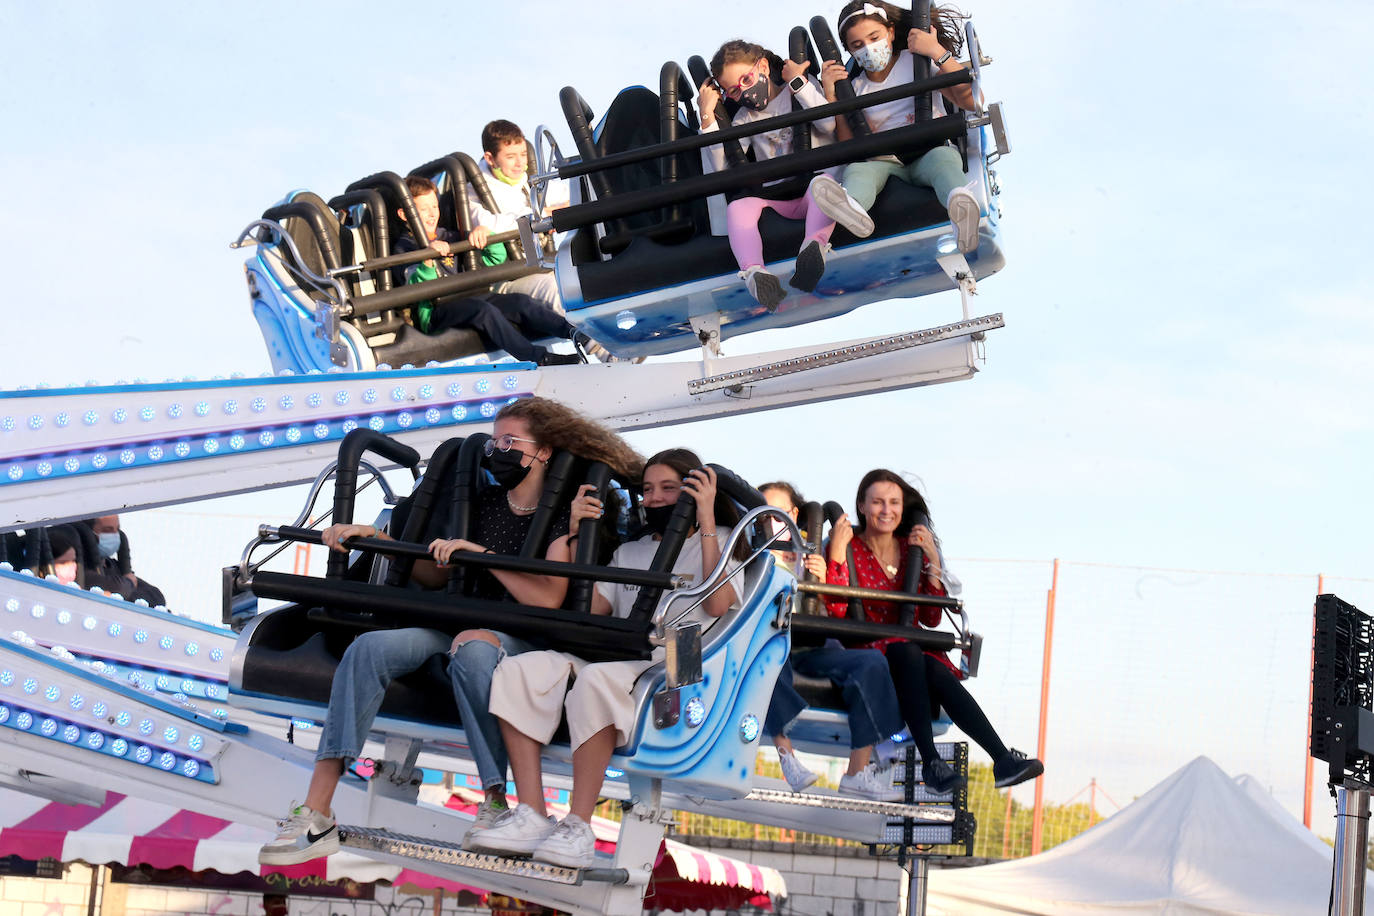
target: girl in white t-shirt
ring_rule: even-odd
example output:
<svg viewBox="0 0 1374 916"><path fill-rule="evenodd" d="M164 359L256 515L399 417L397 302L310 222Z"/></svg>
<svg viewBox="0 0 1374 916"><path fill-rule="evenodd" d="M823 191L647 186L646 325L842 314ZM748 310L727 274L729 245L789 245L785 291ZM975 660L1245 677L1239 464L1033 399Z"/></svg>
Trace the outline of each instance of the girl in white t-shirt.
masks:
<svg viewBox="0 0 1374 916"><path fill-rule="evenodd" d="M586 867L594 863L595 839L589 825L614 748L623 745L635 723L634 684L641 673L664 659L664 650L656 647L650 659L593 663L559 651L539 651L507 656L494 671L489 711L499 719L520 803L490 827L472 834L464 847L501 855L531 855L536 859L567 867ZM716 474L688 449L669 449L650 458L644 469L642 503L651 533L618 547L609 564L626 568L649 568L681 492L693 494L697 521L672 570L701 582L717 565L730 530L732 507L717 504ZM551 739L566 709L572 751L573 781L568 816L555 827L545 812L540 757L543 746ZM638 587L598 582L593 598L592 613L627 618L638 594ZM700 623L703 632L739 601L735 580L729 580L689 612L684 621ZM604 510L587 485L581 488L571 510L571 530L577 531L582 518L599 518ZM738 568L738 557L726 568Z"/></svg>
<svg viewBox="0 0 1374 916"><path fill-rule="evenodd" d="M965 16L955 9L931 6L931 27L927 32L912 28L904 38L904 49L896 49L896 25L902 10L880 0L854 0L841 8L837 30L841 43L863 70L852 82L857 95L869 94L939 72L954 72L965 68L956 57L963 43L957 23ZM976 197L964 186L967 181L957 149L942 144L907 164L892 156L849 164L844 171L842 185L861 208L869 209L889 178L894 176L909 183L933 188L937 197L946 207L956 231L959 250L966 253L977 249L980 206ZM915 98L907 98L862 110L874 133L915 123ZM932 93L932 117L944 115L942 98L968 111L975 107L970 86L966 84ZM848 139L848 124L837 124L837 139Z"/></svg>
<svg viewBox="0 0 1374 916"><path fill-rule="evenodd" d="M726 218L729 241L750 295L771 311L786 297L779 280L764 268L763 248L758 222L766 207L787 218L805 220L805 234L789 286L805 292L813 291L823 275L829 238L837 221L859 237L872 233L872 222L865 211L848 198L835 176L823 173L813 178L804 195L768 194L771 181L756 195L737 198L728 204ZM757 44L735 39L721 46L711 60L711 77L703 82L697 102L703 134L720 129L715 113L722 93L740 105L732 123L735 127L791 111L794 98L805 109L835 101L834 83L847 75L837 62L826 62L818 79L805 74L811 62L784 61ZM788 127L747 137L757 162L794 152L793 128ZM812 123L812 146L821 146L834 141L834 118ZM726 165L723 147L717 144L702 151L706 171L721 171ZM817 204L822 196L831 202L826 211ZM775 70L781 71L781 82L772 79Z"/></svg>

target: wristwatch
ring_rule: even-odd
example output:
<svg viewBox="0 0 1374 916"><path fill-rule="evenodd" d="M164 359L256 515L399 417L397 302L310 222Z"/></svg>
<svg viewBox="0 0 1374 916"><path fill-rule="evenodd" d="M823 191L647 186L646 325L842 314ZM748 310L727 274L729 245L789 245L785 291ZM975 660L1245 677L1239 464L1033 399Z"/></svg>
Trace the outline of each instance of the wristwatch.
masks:
<svg viewBox="0 0 1374 916"><path fill-rule="evenodd" d="M805 81L802 75L798 75L791 79L788 84L789 88L794 94L800 92L805 85Z"/></svg>

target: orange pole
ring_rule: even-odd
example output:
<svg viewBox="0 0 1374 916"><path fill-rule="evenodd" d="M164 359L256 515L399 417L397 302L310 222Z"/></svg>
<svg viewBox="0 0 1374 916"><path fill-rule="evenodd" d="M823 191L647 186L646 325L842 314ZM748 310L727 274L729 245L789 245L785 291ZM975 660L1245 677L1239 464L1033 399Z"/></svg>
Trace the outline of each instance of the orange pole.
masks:
<svg viewBox="0 0 1374 916"><path fill-rule="evenodd" d="M293 574L301 576L308 575L310 560L310 545L297 543L295 553Z"/></svg>
<svg viewBox="0 0 1374 916"><path fill-rule="evenodd" d="M1004 832L1002 850L1002 858L1006 859L1010 857L1010 842L1013 807L1013 802L1011 789L1007 789L1007 794L1006 805L1004 817Z"/></svg>
<svg viewBox="0 0 1374 916"><path fill-rule="evenodd" d="M1311 829L1312 803L1312 796L1314 776L1314 759L1311 755L1309 742L1312 726L1312 703L1313 699L1312 686L1309 678L1309 691L1307 733L1304 738L1305 776L1303 802L1303 823L1306 828ZM1315 616L1313 622L1312 644L1310 650L1309 673L1315 662ZM1318 574L1317 595L1324 593L1324 576Z"/></svg>
<svg viewBox="0 0 1374 916"><path fill-rule="evenodd" d="M1089 827L1095 825L1096 815L1096 780L1094 776L1090 783L1090 802Z"/></svg>
<svg viewBox="0 0 1374 916"><path fill-rule="evenodd" d="M1059 567L1059 559L1055 558L1053 565L1052 584L1047 596L1044 648L1042 666L1042 678L1037 749L1037 757L1043 762L1046 757L1046 744L1053 628ZM1044 781L1043 776L1036 777L1032 830L1031 855L1039 854L1042 850L1043 836L1043 793Z"/></svg>

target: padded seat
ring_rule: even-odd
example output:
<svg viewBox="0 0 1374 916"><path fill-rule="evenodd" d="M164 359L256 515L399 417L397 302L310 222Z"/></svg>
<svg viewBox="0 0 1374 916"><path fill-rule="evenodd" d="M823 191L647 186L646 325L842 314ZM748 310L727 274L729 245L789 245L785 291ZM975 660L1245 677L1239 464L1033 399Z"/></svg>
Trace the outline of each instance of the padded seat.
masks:
<svg viewBox="0 0 1374 916"><path fill-rule="evenodd" d="M245 660L242 677L242 689L247 692L275 697L287 696L306 702L327 705L335 669L356 632L340 628L320 632L317 623L306 618L306 608L296 607L272 613L263 620L256 634L253 651ZM391 682L383 699L380 715L430 724L461 726L461 719L454 701L444 658L436 654L422 668Z"/></svg>
<svg viewBox="0 0 1374 916"><path fill-rule="evenodd" d="M635 295L653 288L667 288L711 277L735 274L739 269L726 237L698 234L686 242L668 246L645 236L634 237L625 249L609 260L600 261L584 238L591 240L591 233L579 233L573 251L585 305ZM947 222L948 214L929 187L917 187L895 178L889 181L870 212L875 224L874 239L900 235ZM770 263L793 259L803 242L804 222L786 219L768 209L760 221L765 262ZM837 225L830 243L837 249L864 242Z"/></svg>

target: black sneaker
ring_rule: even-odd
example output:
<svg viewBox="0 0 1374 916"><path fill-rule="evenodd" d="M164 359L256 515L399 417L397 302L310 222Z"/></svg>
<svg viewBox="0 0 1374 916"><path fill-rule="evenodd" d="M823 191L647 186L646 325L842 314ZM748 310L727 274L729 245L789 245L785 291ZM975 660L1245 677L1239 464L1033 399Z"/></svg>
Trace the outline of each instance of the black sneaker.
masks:
<svg viewBox="0 0 1374 916"><path fill-rule="evenodd" d="M538 360L538 365L543 366L575 365L584 363L583 357L579 353L567 354L563 354L550 351L546 351Z"/></svg>
<svg viewBox="0 0 1374 916"><path fill-rule="evenodd" d="M1006 755L994 762L995 788L1004 788L1016 785L1043 774L1044 770L1043 762L1035 758L1028 758L1024 753L1011 748Z"/></svg>
<svg viewBox="0 0 1374 916"><path fill-rule="evenodd" d="M931 761L924 762L922 766L922 782L930 792L938 794L951 793L966 786L966 778L961 776L943 759L937 758Z"/></svg>
<svg viewBox="0 0 1374 916"><path fill-rule="evenodd" d="M789 282L790 287L806 292L813 291L824 274L826 260L825 255L831 246L824 245L813 239L803 247L796 258L795 271Z"/></svg>

